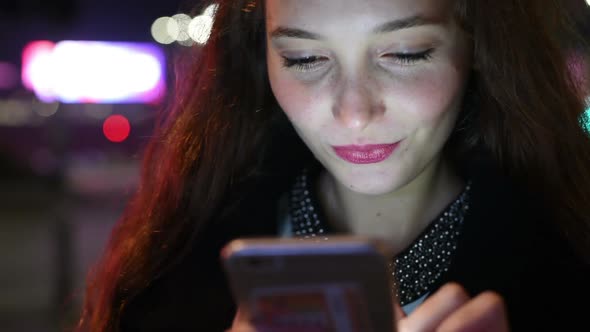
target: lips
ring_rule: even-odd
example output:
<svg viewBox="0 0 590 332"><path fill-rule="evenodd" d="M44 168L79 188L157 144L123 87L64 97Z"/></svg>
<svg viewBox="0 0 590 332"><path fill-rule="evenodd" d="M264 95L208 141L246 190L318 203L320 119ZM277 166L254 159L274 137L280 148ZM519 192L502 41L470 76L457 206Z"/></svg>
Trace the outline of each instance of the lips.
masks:
<svg viewBox="0 0 590 332"><path fill-rule="evenodd" d="M380 162L388 158L395 150L398 147L400 142L389 144L360 145L337 146L333 146L333 149L340 158L348 162L356 164L371 164Z"/></svg>

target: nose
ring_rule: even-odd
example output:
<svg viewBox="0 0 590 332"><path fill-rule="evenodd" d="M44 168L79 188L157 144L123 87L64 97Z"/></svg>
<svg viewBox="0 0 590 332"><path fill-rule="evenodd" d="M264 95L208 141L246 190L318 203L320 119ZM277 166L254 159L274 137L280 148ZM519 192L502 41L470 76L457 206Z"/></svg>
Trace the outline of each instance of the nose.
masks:
<svg viewBox="0 0 590 332"><path fill-rule="evenodd" d="M357 81L347 81L341 88L333 105L332 113L335 119L339 121L341 125L347 128L357 130L361 130L365 128L372 122L376 120L383 115L385 109L383 105L375 100L374 95L367 84Z"/></svg>

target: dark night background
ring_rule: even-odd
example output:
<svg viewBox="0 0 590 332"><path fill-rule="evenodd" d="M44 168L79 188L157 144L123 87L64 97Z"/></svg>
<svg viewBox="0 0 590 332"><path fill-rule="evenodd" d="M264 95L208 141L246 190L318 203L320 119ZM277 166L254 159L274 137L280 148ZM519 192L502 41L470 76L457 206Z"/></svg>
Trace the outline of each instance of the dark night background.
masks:
<svg viewBox="0 0 590 332"><path fill-rule="evenodd" d="M15 101L32 108L39 107L32 94L19 84L9 88L0 88L0 330L5 332L20 331L60 331L72 324L77 314L87 272L103 247L111 227L119 216L127 199L137 183L139 162L142 150L151 134L156 114L164 105L121 104L108 105L60 104L57 113L50 117L41 117L32 112L27 120L13 121L21 115L15 112ZM9 63L20 69L21 53L25 44L35 40L81 40L154 42L149 32L155 18L186 12L198 1L176 0L56 0L52 1L30 0L0 0L0 64ZM131 123L130 137L122 143L109 142L102 133L102 124L105 117L114 114L125 115ZM579 29L585 38L590 23L587 4L582 0L567 0ZM184 46L174 45L161 45L169 59Z"/></svg>

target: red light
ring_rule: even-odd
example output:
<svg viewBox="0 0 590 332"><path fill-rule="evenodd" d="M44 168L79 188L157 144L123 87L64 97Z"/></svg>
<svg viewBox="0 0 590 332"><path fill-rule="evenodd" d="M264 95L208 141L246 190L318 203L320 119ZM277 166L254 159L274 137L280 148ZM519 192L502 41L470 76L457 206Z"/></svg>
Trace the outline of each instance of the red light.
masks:
<svg viewBox="0 0 590 332"><path fill-rule="evenodd" d="M103 132L106 138L111 141L117 143L122 142L127 139L130 133L131 128L128 119L121 115L113 115L108 117L105 121L103 125Z"/></svg>

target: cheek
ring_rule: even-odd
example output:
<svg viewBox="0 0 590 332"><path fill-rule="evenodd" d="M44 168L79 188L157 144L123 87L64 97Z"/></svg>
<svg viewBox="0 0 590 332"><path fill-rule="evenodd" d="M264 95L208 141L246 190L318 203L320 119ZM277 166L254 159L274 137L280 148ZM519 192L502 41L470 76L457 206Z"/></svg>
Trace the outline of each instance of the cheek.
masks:
<svg viewBox="0 0 590 332"><path fill-rule="evenodd" d="M313 113L310 111L310 107L313 103L313 97L308 92L295 82L287 80L276 80L272 85L273 92L280 106L290 119L302 119L309 118Z"/></svg>
<svg viewBox="0 0 590 332"><path fill-rule="evenodd" d="M464 79L462 74L452 68L447 68L434 72L431 71L416 75L410 79L389 88L390 91L397 91L389 95L387 99L388 108L394 110L400 110L394 116L399 120L409 125L427 125L436 122L450 112L457 112L462 99Z"/></svg>
<svg viewBox="0 0 590 332"><path fill-rule="evenodd" d="M316 124L321 120L322 114L319 110L324 103L321 97L322 93L319 89L310 87L303 83L292 78L280 68L269 68L269 77L272 90L275 97L280 107L291 121L298 127ZM268 65L272 66L272 62Z"/></svg>

